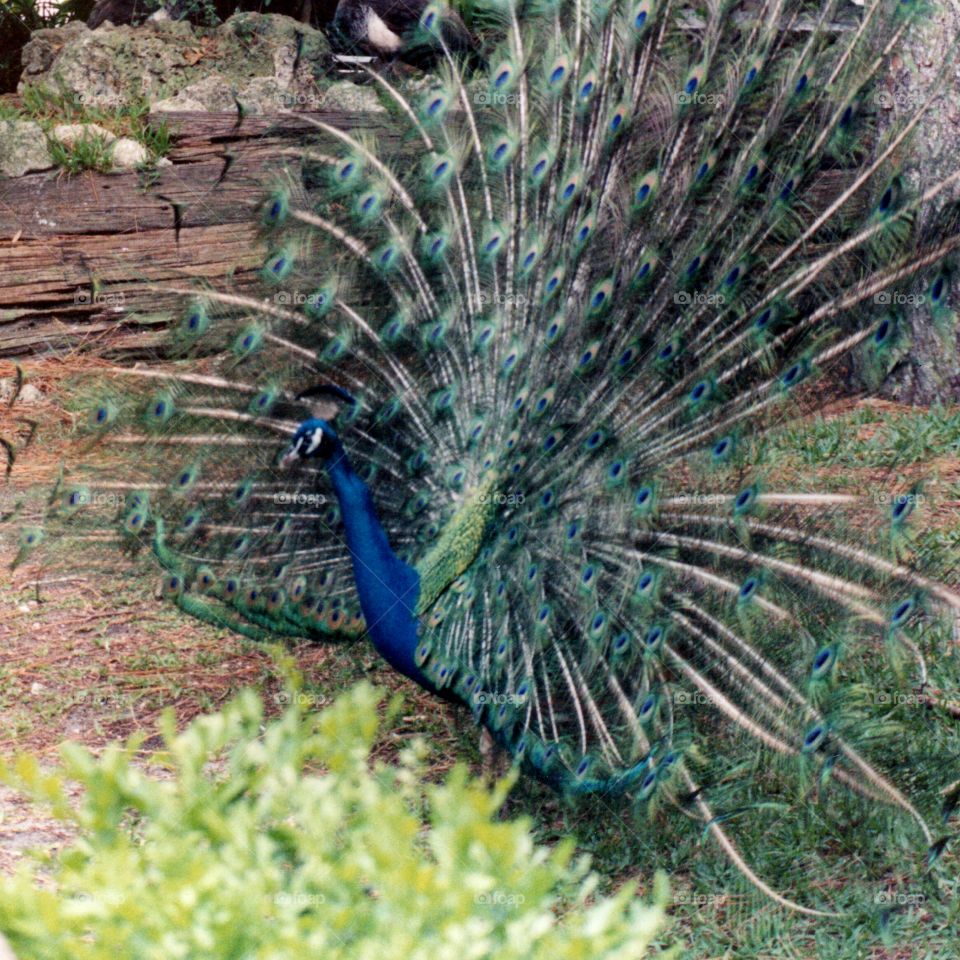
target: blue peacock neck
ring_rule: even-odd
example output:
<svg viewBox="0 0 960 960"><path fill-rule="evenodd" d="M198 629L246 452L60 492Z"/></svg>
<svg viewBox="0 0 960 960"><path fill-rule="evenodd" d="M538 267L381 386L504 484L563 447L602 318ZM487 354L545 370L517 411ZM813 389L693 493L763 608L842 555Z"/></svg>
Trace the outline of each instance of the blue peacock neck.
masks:
<svg viewBox="0 0 960 960"><path fill-rule="evenodd" d="M496 475L492 470L447 524L436 545L421 561L416 569L400 560L393 551L379 518L367 485L355 472L340 440L335 438L333 452L325 465L340 506L357 589L370 640L381 655L396 669L430 691L438 692L435 685L417 665L415 658L419 629L419 617L431 607L453 581L467 570L477 557L492 521Z"/></svg>
<svg viewBox="0 0 960 960"><path fill-rule="evenodd" d="M433 689L433 685L416 664L414 656L418 639L417 611L420 594L420 577L416 570L399 559L394 552L380 521L367 485L354 471L341 442L337 438L334 452L327 462L327 471L341 508L347 544L353 566L355 582L369 637L375 648L392 667L428 689Z"/></svg>
<svg viewBox="0 0 960 960"><path fill-rule="evenodd" d="M368 486L354 471L338 438L333 453L327 462L327 470L341 508L348 549L351 555L356 586L371 642L390 665L431 692L458 703L462 699L449 687L440 690L416 664L415 653L418 642L418 617L473 563L486 537L493 514L496 475L490 473L450 520L436 544L415 569L396 557L378 517ZM527 768L536 776L558 788L574 793L621 794L632 787L651 771L647 757L616 776L604 779L576 778L563 768L546 769L527 757ZM490 728L495 740L515 756L518 744L512 727Z"/></svg>

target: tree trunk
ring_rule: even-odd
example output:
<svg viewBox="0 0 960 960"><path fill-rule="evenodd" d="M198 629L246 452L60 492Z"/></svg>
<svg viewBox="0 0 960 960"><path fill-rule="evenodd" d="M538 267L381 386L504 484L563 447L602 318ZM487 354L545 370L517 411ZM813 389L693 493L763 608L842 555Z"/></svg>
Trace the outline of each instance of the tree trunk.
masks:
<svg viewBox="0 0 960 960"><path fill-rule="evenodd" d="M911 28L888 76L882 80L875 94L881 114L881 132L906 118L921 105L937 83L943 91L920 122L908 146L899 158L905 169L907 183L915 195L923 192L960 168L960 63L953 45L960 32L960 10L956 5L940 4L933 12ZM921 303L909 296L903 307L903 317L911 332L911 345L881 385L881 395L909 404L960 401L960 346L955 322L946 330L936 331L928 307L922 300L927 298L932 277L929 271L913 284ZM927 211L918 227L922 238L924 230L942 232L943 221L934 226L945 205L957 196L955 188L946 199L939 198L934 210ZM952 307L956 317L960 292L955 273ZM953 230L960 229L954 220Z"/></svg>

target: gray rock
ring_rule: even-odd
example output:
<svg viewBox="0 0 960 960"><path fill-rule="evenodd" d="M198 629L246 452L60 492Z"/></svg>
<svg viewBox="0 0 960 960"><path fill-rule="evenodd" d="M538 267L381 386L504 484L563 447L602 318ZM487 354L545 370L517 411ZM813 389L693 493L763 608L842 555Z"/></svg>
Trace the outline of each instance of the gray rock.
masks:
<svg viewBox="0 0 960 960"><path fill-rule="evenodd" d="M231 110L234 106L232 92L251 101L250 109L261 113L274 107L277 96L305 96L316 90L315 75L325 70L331 50L323 33L285 16L240 12L216 28L196 27L185 21L151 20L140 26L114 26L108 22L92 31L80 23L35 32L23 52L24 70L18 90L34 83L74 94L81 102L100 107L120 106L144 99L164 110Z"/></svg>
<svg viewBox="0 0 960 960"><path fill-rule="evenodd" d="M42 393L35 385L27 383L23 385L20 390L17 400L18 405L23 404L30 405L42 402L44 398ZM2 378L0 381L0 402L7 403L12 396L15 388L15 382L13 378Z"/></svg>
<svg viewBox="0 0 960 960"><path fill-rule="evenodd" d="M186 87L175 96L155 103L151 109L155 112L230 112L236 109L236 101L240 102L247 114L270 114L280 110L303 109L320 109L324 102L324 92L316 87L296 89L283 84L274 77L255 77L237 84L224 75L217 73L208 76Z"/></svg>
<svg viewBox="0 0 960 960"><path fill-rule="evenodd" d="M33 32L30 40L24 47L21 54L21 61L23 68L22 81L30 82L33 78L41 76L52 68L62 48L79 40L90 32L82 21L73 21L61 27L44 29Z"/></svg>
<svg viewBox="0 0 960 960"><path fill-rule="evenodd" d="M133 170L147 163L150 159L150 154L146 147L138 141L131 138L119 138L113 144L111 150L111 158L113 169L117 171Z"/></svg>
<svg viewBox="0 0 960 960"><path fill-rule="evenodd" d="M116 136L108 130L94 123L79 123L77 124L63 124L55 126L52 131L52 136L65 146L72 147L83 140L96 137L106 144L114 143Z"/></svg>
<svg viewBox="0 0 960 960"><path fill-rule="evenodd" d="M230 111L235 109L235 103L233 98L234 88L226 76L215 72L184 87L174 96L155 102L150 109L157 112L211 112Z"/></svg>
<svg viewBox="0 0 960 960"><path fill-rule="evenodd" d="M19 177L29 172L49 169L54 165L50 153L46 137L40 125L31 121L8 120L0 122L0 177Z"/></svg>
<svg viewBox="0 0 960 960"><path fill-rule="evenodd" d="M380 101L374 88L368 85L358 85L348 81L340 81L329 86L321 95L320 108L330 110L340 110L353 113L363 112L376 113L385 113L386 109Z"/></svg>

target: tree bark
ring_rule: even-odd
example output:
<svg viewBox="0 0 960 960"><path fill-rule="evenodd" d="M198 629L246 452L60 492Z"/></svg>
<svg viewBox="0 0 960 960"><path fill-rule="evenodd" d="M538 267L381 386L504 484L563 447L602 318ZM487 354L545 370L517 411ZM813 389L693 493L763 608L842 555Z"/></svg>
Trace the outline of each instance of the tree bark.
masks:
<svg viewBox="0 0 960 960"><path fill-rule="evenodd" d="M893 68L875 93L881 116L881 132L906 119L921 106L936 83L943 89L916 129L908 148L900 158L911 192L918 195L960 168L960 59L952 45L960 34L960 4L955 0L948 0L911 28L893 62ZM960 401L960 346L956 324L940 332L934 327L928 305L908 300L902 312L910 333L910 346L881 384L881 395L900 402L917 405ZM956 200L956 191L925 212L917 226L920 237L943 230L943 221L937 222L946 204ZM932 277L928 272L915 285L918 297L926 298ZM955 278L951 305L956 318L960 297L960 286Z"/></svg>

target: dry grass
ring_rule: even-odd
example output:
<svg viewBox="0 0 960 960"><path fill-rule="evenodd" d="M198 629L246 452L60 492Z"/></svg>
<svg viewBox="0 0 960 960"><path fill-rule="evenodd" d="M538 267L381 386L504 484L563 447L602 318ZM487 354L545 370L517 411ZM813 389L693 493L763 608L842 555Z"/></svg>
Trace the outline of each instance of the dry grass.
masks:
<svg viewBox="0 0 960 960"><path fill-rule="evenodd" d="M163 710L172 709L181 728L199 714L216 710L241 689L253 685L263 692L270 715L282 710L283 687L270 649L187 617L157 597L157 577L133 563L126 576L101 581L95 571L50 571L35 561L9 571L16 549L15 531L0 527L0 756L29 751L49 763L56 762L60 745L69 739L95 750L138 733L145 734L144 756L161 745L156 724ZM365 645L325 645L303 642L288 648L304 678L304 692L319 708L347 684L365 677L388 691L404 693L405 712L377 746L377 755L389 760L412 735L424 733L435 750L431 774L441 779L457 757L460 724L453 711L392 671ZM60 464L70 456L72 417L56 402L63 379L102 366L98 362L50 360L22 364L29 383L42 393L40 402L17 406L15 418L5 404L0 411L0 436L21 444L31 430L29 420L42 424L42 434L19 457L0 494L1 504L52 486ZM65 830L6 789L0 793L0 871L9 871L26 848L59 846ZM14 366L0 361L0 380L14 377Z"/></svg>

